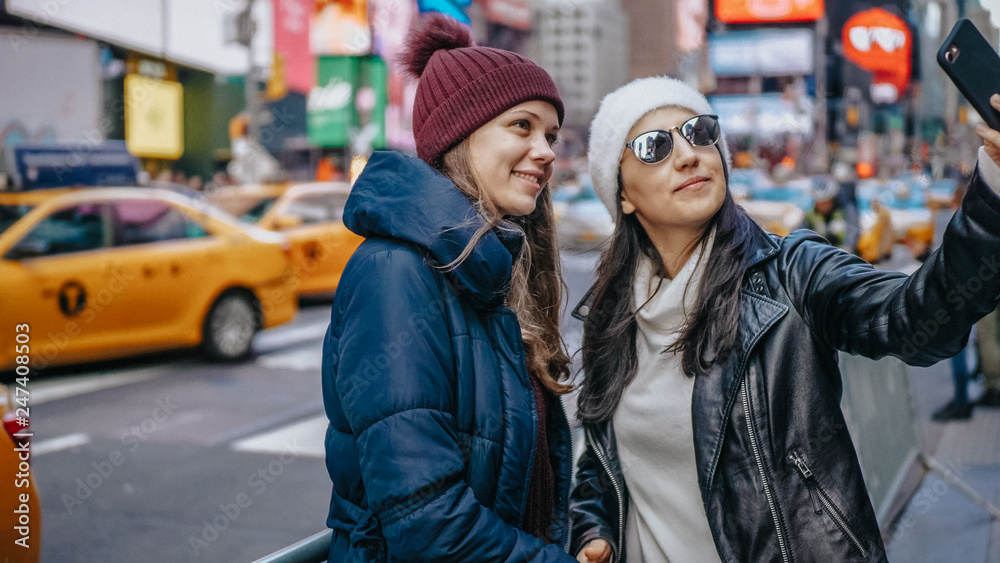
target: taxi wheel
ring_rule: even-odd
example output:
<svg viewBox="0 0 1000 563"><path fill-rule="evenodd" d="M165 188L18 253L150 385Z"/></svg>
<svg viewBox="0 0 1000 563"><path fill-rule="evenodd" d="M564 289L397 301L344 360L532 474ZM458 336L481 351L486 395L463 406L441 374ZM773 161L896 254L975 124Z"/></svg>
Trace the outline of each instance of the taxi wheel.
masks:
<svg viewBox="0 0 1000 563"><path fill-rule="evenodd" d="M234 361L246 358L250 354L254 337L260 326L258 310L255 299L244 294L234 292L221 295L212 306L205 320L203 336L203 346L205 354L212 360L223 361Z"/></svg>

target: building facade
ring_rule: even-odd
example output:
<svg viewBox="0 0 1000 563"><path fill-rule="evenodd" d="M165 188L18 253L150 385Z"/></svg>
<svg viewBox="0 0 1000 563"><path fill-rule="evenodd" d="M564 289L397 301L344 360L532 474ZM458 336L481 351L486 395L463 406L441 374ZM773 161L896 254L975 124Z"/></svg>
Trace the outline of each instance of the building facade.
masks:
<svg viewBox="0 0 1000 563"><path fill-rule="evenodd" d="M629 27L628 19L617 0L545 0L536 8L534 32L528 53L552 75L565 102L568 124L585 131L596 112L604 96L628 81Z"/></svg>

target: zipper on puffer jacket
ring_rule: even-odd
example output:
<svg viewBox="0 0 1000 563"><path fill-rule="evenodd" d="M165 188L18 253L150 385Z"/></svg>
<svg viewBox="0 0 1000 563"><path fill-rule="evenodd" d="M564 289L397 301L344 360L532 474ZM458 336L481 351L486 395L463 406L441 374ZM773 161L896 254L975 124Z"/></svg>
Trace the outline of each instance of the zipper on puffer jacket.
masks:
<svg viewBox="0 0 1000 563"><path fill-rule="evenodd" d="M566 522L564 550L568 555L571 548L572 530L572 515L567 504L566 515ZM503 301L503 312L508 313L515 319L515 327L519 334L521 329L519 321L515 312L508 307L508 295L505 293ZM561 399L557 398L558 403L564 420L568 429L568 416L566 412L565 407ZM572 449L572 438L570 438L570 454L571 464L575 462ZM522 353L521 363L525 366L525 373L528 373L528 378L532 376L527 372L526 363L526 359Z"/></svg>
<svg viewBox="0 0 1000 563"><path fill-rule="evenodd" d="M566 511L566 522L564 546L564 550L568 555L571 549L572 527L572 515L567 502ZM561 398L557 397L557 402L559 405L561 413L567 428L569 430L568 416L566 412L565 407ZM575 458L572 443L572 436L570 436L570 450L571 472L572 475L572 464L575 463Z"/></svg>
<svg viewBox="0 0 1000 563"><path fill-rule="evenodd" d="M763 460L753 423L753 415L750 400L749 377L744 374L743 383L743 402L747 427L755 461L758 468L769 509L775 526L779 547L783 562L789 563L790 559L787 548L784 535L778 515L776 505L768 478L764 469Z"/></svg>
<svg viewBox="0 0 1000 563"><path fill-rule="evenodd" d="M618 546L619 555L623 550L623 542L624 526L623 495L617 480L612 472L605 453L601 449L598 441L594 439L589 430L586 430L587 437L597 456L599 461L609 477L615 491L618 503L618 512L619 516L618 531ZM612 554L611 563L615 563L615 558Z"/></svg>
<svg viewBox="0 0 1000 563"><path fill-rule="evenodd" d="M826 512L860 552L863 557L867 557L868 553L855 533L850 529L841 511L835 506L830 498L820 485L814 474L798 451L794 450L789 453L788 459L793 462L804 479L810 495L816 508L816 513Z"/></svg>

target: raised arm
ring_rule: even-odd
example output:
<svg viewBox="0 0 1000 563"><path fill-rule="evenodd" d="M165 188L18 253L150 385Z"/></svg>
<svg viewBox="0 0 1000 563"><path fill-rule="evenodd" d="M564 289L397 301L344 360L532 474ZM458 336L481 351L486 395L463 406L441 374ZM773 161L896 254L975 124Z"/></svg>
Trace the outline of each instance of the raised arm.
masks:
<svg viewBox="0 0 1000 563"><path fill-rule="evenodd" d="M984 139L976 172L961 206L949 224L940 246L912 276L876 270L860 259L820 244L807 233L793 233L784 242L789 248L780 267L793 304L817 336L840 350L876 358L890 354L914 365L929 365L958 353L964 346L969 328L980 318L997 307L1000 300L1000 139L1000 132L978 125L976 130ZM1000 111L1000 95L994 95L990 102Z"/></svg>

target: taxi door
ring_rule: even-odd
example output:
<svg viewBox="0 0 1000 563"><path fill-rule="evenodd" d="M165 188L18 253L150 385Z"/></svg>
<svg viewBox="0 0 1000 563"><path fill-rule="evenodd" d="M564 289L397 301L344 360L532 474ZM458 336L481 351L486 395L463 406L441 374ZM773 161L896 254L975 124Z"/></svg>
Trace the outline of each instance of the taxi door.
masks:
<svg viewBox="0 0 1000 563"><path fill-rule="evenodd" d="M217 287L213 280L213 273L222 261L219 241L169 202L152 199L126 199L110 203L113 229L113 248L109 253L112 272L128 282L119 296L127 313L117 321L125 339L138 350L161 348L166 346L192 344L200 341L202 313Z"/></svg>
<svg viewBox="0 0 1000 563"><path fill-rule="evenodd" d="M324 192L306 192L279 205L271 215L273 222L265 227L287 234L294 250L297 292L302 293L322 293L335 291L346 263L363 239L347 229L342 220L343 208L346 202L347 194Z"/></svg>
<svg viewBox="0 0 1000 563"><path fill-rule="evenodd" d="M51 364L97 359L99 344L114 327L113 318L105 312L115 304L108 293L113 280L107 261L107 250L111 235L107 219L107 208L101 203L88 203L60 209L39 220L0 260L0 279L4 279L4 291L0 293L0 308L9 322L30 324L33 367L41 368Z"/></svg>

